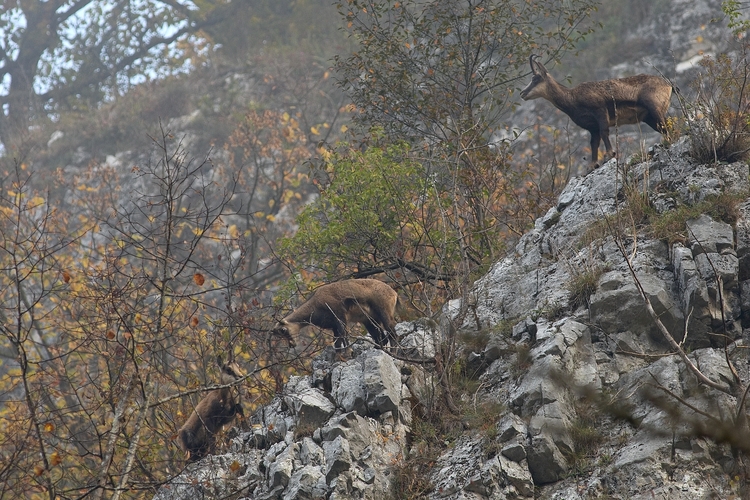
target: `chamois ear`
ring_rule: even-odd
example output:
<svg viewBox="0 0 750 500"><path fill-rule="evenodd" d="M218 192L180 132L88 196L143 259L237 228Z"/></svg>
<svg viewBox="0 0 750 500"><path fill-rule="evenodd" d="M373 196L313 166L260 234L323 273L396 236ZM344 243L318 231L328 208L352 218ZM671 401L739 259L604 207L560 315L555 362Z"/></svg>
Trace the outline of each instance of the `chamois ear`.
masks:
<svg viewBox="0 0 750 500"><path fill-rule="evenodd" d="M539 60L542 56L536 55L530 56L530 61L533 73L536 75L547 75L547 70Z"/></svg>

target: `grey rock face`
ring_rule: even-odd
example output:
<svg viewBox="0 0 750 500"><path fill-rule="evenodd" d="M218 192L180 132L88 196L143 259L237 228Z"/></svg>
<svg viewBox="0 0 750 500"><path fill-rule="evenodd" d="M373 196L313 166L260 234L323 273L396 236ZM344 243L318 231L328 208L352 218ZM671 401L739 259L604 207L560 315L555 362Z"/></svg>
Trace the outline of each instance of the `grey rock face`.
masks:
<svg viewBox="0 0 750 500"><path fill-rule="evenodd" d="M402 389L401 375L392 358L381 350L371 350L364 360L363 382L367 396L367 406L370 413L376 415L397 411L401 401Z"/></svg>
<svg viewBox="0 0 750 500"><path fill-rule="evenodd" d="M406 323L399 323L396 328L400 340L399 345L406 356L418 359L422 358L427 359L434 358L437 349L445 337L445 335L441 330L440 325L430 320L424 319Z"/></svg>
<svg viewBox="0 0 750 500"><path fill-rule="evenodd" d="M704 387L677 356L668 353L666 340L648 312L635 280L611 236L604 233L594 245L581 247L581 236L598 218L615 213L615 163L611 162L580 180L571 181L555 207L518 243L516 254L500 262L476 283L471 300L476 306L476 317L463 322L463 332L492 328L502 321L514 321L511 335L501 339L489 338L494 347L466 355L467 362L480 367L488 351L496 354L479 379L490 387L481 397L503 401L514 416L501 418L495 439L499 458L512 462L530 475L542 498L584 498L576 488L569 488L572 461L586 448L580 432L618 433L617 444L605 440L607 463L583 489L592 497L648 498L649 491L667 491L677 469L686 477L695 477L695 459L708 468L724 470L733 460L713 446L712 458L690 422L694 415L680 404L682 424L676 425L662 403L666 393L712 415L732 415L737 399ZM728 389L733 376L723 349L713 349L729 342L731 360L743 367L745 379L750 381L750 372L732 343L740 337L750 309L750 274L741 263L750 263L750 204L741 205L736 237L733 226L705 215L686 222L684 244L654 240L644 233L626 237L625 246L641 287L667 330L692 352L688 359L712 380ZM668 150L657 150L652 161L632 167L633 182L647 184L654 204L665 211L728 191L748 192L747 165L729 165L698 168L683 158L684 142ZM459 477L440 464L434 480L448 492L442 498L468 498L472 495L493 498L483 463L474 462L474 476ZM567 307L567 284L577 274L596 268L603 270L587 306L574 311ZM604 413L595 424L588 421L593 394L607 394L615 415L625 415L638 426L624 424ZM456 469L470 467L453 455L479 453L463 446L443 456ZM693 498L702 489L686 483L675 498ZM657 191L666 183L672 190L669 199ZM728 476L722 476L720 490L727 492ZM552 319L545 317L548 310L559 310Z"/></svg>
<svg viewBox="0 0 750 500"><path fill-rule="evenodd" d="M337 364L333 369L331 373L331 379L332 389L331 394L336 404L346 412L355 411L361 415L367 414L367 395L363 379L363 368L361 359L357 358L343 363Z"/></svg>
<svg viewBox="0 0 750 500"><path fill-rule="evenodd" d="M311 387L309 377L306 376L302 377L292 377L287 385L287 394L284 399L288 407L292 408L293 412L296 417L296 426L306 428L315 428L319 427L333 415L335 407L319 389Z"/></svg>

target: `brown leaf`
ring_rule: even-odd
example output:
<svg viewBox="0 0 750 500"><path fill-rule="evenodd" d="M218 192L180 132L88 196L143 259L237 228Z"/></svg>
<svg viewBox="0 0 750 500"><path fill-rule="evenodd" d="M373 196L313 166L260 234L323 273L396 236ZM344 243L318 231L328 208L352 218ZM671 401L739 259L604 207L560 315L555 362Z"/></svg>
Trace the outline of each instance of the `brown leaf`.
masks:
<svg viewBox="0 0 750 500"><path fill-rule="evenodd" d="M200 273L195 273L193 277L193 281L199 286L202 286L205 282L205 277Z"/></svg>

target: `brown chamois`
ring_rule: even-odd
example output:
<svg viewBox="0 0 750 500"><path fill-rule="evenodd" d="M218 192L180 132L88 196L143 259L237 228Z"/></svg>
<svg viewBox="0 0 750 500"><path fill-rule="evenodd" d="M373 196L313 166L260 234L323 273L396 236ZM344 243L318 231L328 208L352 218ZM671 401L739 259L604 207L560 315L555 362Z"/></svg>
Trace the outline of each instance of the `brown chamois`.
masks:
<svg viewBox="0 0 750 500"><path fill-rule="evenodd" d="M521 98L525 100L544 98L566 114L580 127L590 132L591 138L592 166L598 166L598 150L602 138L609 157L615 157L609 138L609 127L644 122L659 133L665 133L666 114L669 107L673 86L663 77L643 74L624 78L582 83L571 89L560 84L553 79L542 64L535 60L538 56L532 55L529 59L533 76L531 81L520 93Z"/></svg>
<svg viewBox="0 0 750 500"><path fill-rule="evenodd" d="M188 462L194 462L209 454L213 454L216 442L216 434L226 425L232 422L236 414L244 415L241 405L235 402L231 386L210 391L198 404L188 419L178 432L178 446L187 453ZM221 367L221 384L230 384L243 376L242 370L234 361L222 365L219 357L219 363Z"/></svg>
<svg viewBox="0 0 750 500"><path fill-rule="evenodd" d="M365 326L373 340L382 347L388 344L396 346L395 320L394 315L398 300L398 293L382 281L372 279L350 279L327 284L317 288L309 299L277 323L272 333L283 337L290 341L303 327L311 325L324 329L332 330L334 334L334 348L341 349L348 345L346 337L346 325L353 323L359 323Z"/></svg>

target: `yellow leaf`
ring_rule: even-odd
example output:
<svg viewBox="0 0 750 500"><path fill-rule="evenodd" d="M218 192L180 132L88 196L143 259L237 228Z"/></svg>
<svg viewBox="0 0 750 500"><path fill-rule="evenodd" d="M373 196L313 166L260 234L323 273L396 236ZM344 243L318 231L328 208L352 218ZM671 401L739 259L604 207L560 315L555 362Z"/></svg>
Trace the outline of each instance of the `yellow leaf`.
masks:
<svg viewBox="0 0 750 500"><path fill-rule="evenodd" d="M240 469L240 465L238 461L234 460L230 465L230 471L232 472L236 472Z"/></svg>
<svg viewBox="0 0 750 500"><path fill-rule="evenodd" d="M315 135L319 135L319 131L318 127L314 126L313 125L310 129L311 133Z"/></svg>
<svg viewBox="0 0 750 500"><path fill-rule="evenodd" d="M45 471L44 467L38 465L34 467L34 472L36 476L41 476Z"/></svg>
<svg viewBox="0 0 750 500"><path fill-rule="evenodd" d="M62 461L60 454L56 451L50 455L50 462L52 466L56 466L60 464Z"/></svg>
<svg viewBox="0 0 750 500"><path fill-rule="evenodd" d="M44 424L44 428L45 432L49 432L50 433L54 431L55 427L53 423L49 422L48 422Z"/></svg>

